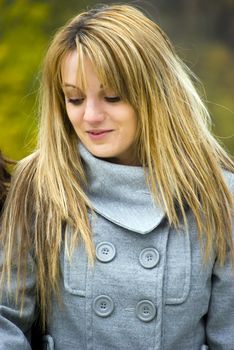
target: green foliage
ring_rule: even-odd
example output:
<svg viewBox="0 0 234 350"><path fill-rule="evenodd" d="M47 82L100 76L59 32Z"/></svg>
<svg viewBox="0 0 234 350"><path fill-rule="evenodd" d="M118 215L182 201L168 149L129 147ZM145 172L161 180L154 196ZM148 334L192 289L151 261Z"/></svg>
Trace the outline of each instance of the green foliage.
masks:
<svg viewBox="0 0 234 350"><path fill-rule="evenodd" d="M47 3L25 0L17 0L1 6L1 13L2 19L1 24L0 59L0 79L1 83L0 90L0 139L1 141L0 146L7 155L13 158L18 159L28 154L34 145L32 141L34 132L36 125L36 120L34 111L35 97L35 92L37 88L36 76L43 51L47 42L47 36L45 32L43 24L48 20L49 10ZM32 143L30 147L28 143Z"/></svg>

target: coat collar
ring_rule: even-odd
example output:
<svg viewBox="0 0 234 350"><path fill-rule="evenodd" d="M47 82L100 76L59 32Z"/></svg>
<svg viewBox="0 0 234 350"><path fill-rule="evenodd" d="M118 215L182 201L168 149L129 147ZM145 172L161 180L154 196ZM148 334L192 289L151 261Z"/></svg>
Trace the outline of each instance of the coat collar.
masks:
<svg viewBox="0 0 234 350"><path fill-rule="evenodd" d="M146 183L143 167L121 165L108 162L95 157L81 144L79 144L79 149L88 181L86 192L93 206L94 211L114 223L124 228L141 234L145 234L150 232L157 227L165 216L165 212L160 208L156 206Z"/></svg>

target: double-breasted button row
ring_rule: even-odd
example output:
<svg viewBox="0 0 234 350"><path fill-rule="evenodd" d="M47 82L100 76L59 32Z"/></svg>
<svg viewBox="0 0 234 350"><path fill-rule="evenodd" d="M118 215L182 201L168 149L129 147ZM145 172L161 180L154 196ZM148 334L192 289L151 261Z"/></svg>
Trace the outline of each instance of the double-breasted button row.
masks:
<svg viewBox="0 0 234 350"><path fill-rule="evenodd" d="M101 262L107 263L112 261L116 256L116 249L114 245L112 243L108 242L100 242L96 247L96 255L97 259ZM159 255L158 251L154 248L153 247L149 247L142 250L139 256L139 261L142 267L146 268L144 269L149 269L153 268L158 264L159 260Z"/></svg>
<svg viewBox="0 0 234 350"><path fill-rule="evenodd" d="M107 317L111 315L113 313L114 309L114 304L113 299L106 295L100 295L95 298L93 302L93 309L97 316L102 317ZM137 318L144 322L148 322L152 321L155 317L157 312L156 313L156 308L154 304L149 300L142 300L137 303L135 310Z"/></svg>

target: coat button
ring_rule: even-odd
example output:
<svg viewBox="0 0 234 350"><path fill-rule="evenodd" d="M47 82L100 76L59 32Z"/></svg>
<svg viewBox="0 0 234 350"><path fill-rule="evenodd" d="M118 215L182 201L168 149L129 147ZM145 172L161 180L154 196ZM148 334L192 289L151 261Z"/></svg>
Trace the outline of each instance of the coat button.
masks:
<svg viewBox="0 0 234 350"><path fill-rule="evenodd" d="M144 322L149 322L154 319L154 318L156 314L156 308L154 304L151 301L147 300L143 300L139 302L138 303L136 307L136 314L139 319Z"/></svg>
<svg viewBox="0 0 234 350"><path fill-rule="evenodd" d="M116 254L116 250L114 245L112 243L108 242L100 242L96 247L96 256L99 261L104 262L109 262L113 260Z"/></svg>
<svg viewBox="0 0 234 350"><path fill-rule="evenodd" d="M96 314L97 315L101 317L106 317L110 315L113 312L114 308L114 303L112 299L108 296L104 295L99 295L101 296L96 297L93 302L93 309Z"/></svg>
<svg viewBox="0 0 234 350"><path fill-rule="evenodd" d="M149 269L154 268L158 263L159 259L159 255L158 251L154 248L145 248L145 249L141 251L139 258L140 263L144 268Z"/></svg>

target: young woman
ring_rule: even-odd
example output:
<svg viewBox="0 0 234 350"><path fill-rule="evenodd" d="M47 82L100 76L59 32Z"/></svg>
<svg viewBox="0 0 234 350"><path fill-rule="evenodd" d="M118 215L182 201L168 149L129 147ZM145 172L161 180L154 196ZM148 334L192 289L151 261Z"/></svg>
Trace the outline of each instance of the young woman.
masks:
<svg viewBox="0 0 234 350"><path fill-rule="evenodd" d="M2 285L2 299L0 309L0 349L30 349L31 326L39 314L44 332L44 346L51 350L107 350L111 349L152 350L234 350L234 279L233 212L234 164L209 131L209 114L193 86L188 68L181 62L164 32L140 11L129 5L110 5L91 10L80 14L58 31L51 44L45 59L41 90L41 124L37 151L19 163L15 174L3 220L1 240L3 246Z"/></svg>

